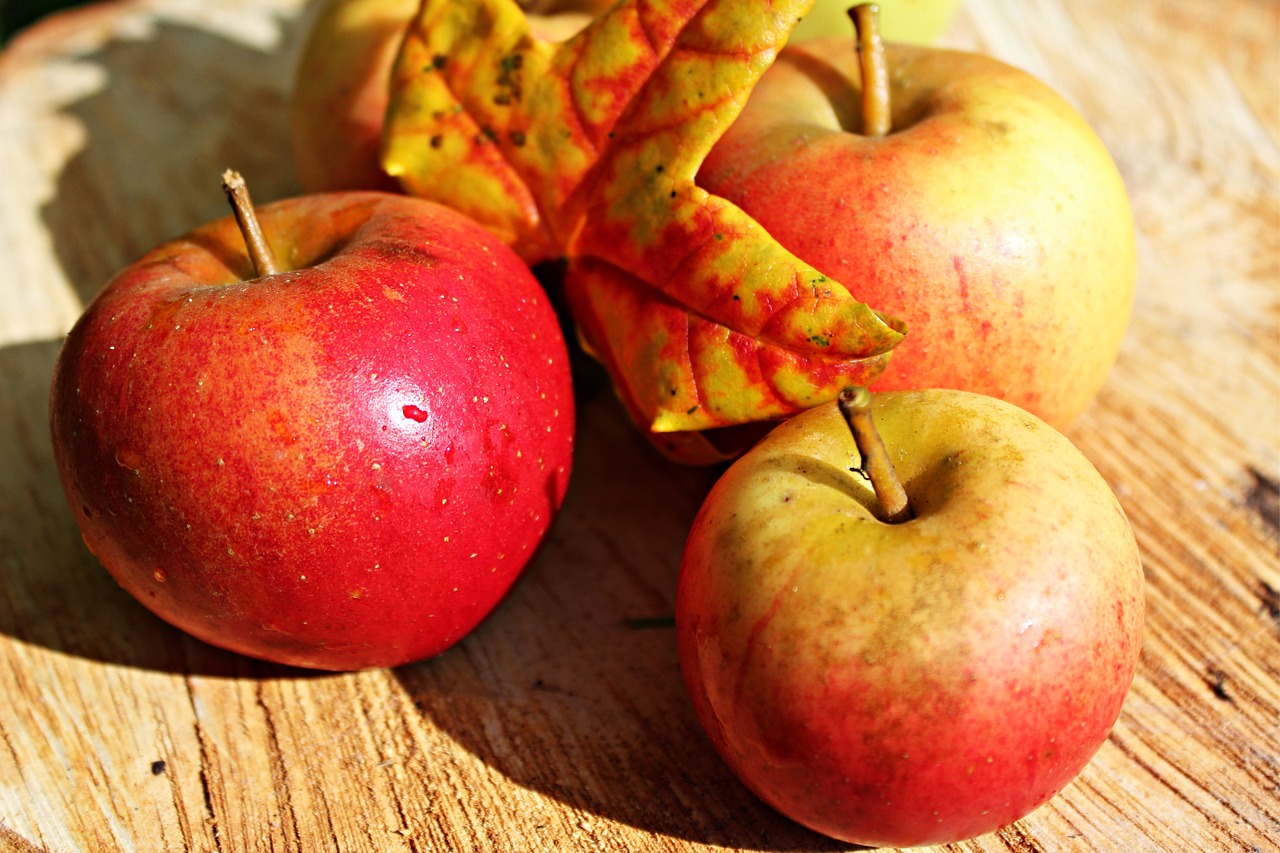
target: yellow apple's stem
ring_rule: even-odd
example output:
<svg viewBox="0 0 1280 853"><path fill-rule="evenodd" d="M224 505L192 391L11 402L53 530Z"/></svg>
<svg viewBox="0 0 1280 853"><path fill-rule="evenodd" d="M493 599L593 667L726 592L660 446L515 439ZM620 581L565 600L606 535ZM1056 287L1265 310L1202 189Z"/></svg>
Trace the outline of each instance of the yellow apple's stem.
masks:
<svg viewBox="0 0 1280 853"><path fill-rule="evenodd" d="M885 446L874 423L870 407L871 395L865 387L850 386L843 389L838 397L838 406L848 425L862 459L861 467L870 480L888 523L898 523L910 520L913 516L904 488Z"/></svg>
<svg viewBox="0 0 1280 853"><path fill-rule="evenodd" d="M231 205L256 273L259 277L277 274L280 270L273 254L266 240L252 203L246 182L238 172L228 169L222 175L223 189Z"/></svg>
<svg viewBox="0 0 1280 853"><path fill-rule="evenodd" d="M862 81L862 114L864 135L876 137L887 136L891 129L891 120L889 82L884 46L879 30L879 7L872 2L851 7L849 14L855 26Z"/></svg>

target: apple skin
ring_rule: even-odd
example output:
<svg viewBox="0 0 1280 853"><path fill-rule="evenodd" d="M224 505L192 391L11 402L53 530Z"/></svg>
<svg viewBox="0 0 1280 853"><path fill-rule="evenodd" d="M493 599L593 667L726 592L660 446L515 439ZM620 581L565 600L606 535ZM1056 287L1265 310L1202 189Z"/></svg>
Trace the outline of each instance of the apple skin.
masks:
<svg viewBox="0 0 1280 853"><path fill-rule="evenodd" d="M892 846L950 843L1009 825L1050 799L1076 776L1108 736L1136 671L1144 619L1143 574L1131 527L1104 480L1072 444L1045 423L1003 401L959 391L927 390L873 394L873 414L914 509L914 519L894 526L878 519L871 486L849 470L860 462L853 440L834 403L812 409L783 424L732 465L712 489L692 526L678 581L676 616L681 669L697 715L719 753L747 786L775 809L814 830L851 843Z"/></svg>
<svg viewBox="0 0 1280 853"><path fill-rule="evenodd" d="M259 217L285 272L256 279L231 216L151 251L112 280L70 331L56 365L50 400L52 437L59 477L86 544L123 588L161 617L204 641L244 654L290 665L333 670L391 666L438 654L457 642L490 613L517 578L553 521L571 476L574 408L565 344L547 298L519 259L473 221L433 203L378 192L305 196L261 207Z"/></svg>
<svg viewBox="0 0 1280 853"><path fill-rule="evenodd" d="M296 69L289 109L289 117L295 167L301 187L308 193L360 189L395 191L399 183L380 168L381 133L389 98L388 83L391 68L408 23L420 5L419 0L329 0L320 10L311 27Z"/></svg>
<svg viewBox="0 0 1280 853"><path fill-rule="evenodd" d="M860 301L907 322L909 333L872 389L957 388L1007 399L1063 429L1092 402L1117 356L1132 312L1136 274L1135 237L1130 205L1119 171L1096 134L1067 102L1030 75L983 55L887 44L894 131L881 139L859 135L859 72L852 38L817 40L787 47L755 88L740 116L713 149L698 175L698 185L739 205L792 252L847 286Z"/></svg>
<svg viewBox="0 0 1280 853"><path fill-rule="evenodd" d="M878 0L880 34L888 41L925 45L932 44L946 31L959 9L961 0ZM789 41L795 42L824 37L839 36L851 39L853 31L847 9L856 4L847 0L819 0L792 32Z"/></svg>
<svg viewBox="0 0 1280 853"><path fill-rule="evenodd" d="M308 192L362 189L397 191L400 184L381 168L381 137L388 103L391 69L408 24L420 7L420 0L327 0L310 27L296 71L288 110L295 168L301 187ZM591 14L613 4L604 0L563 0L549 4L548 14L529 14L535 35L551 40L565 40L590 22Z"/></svg>

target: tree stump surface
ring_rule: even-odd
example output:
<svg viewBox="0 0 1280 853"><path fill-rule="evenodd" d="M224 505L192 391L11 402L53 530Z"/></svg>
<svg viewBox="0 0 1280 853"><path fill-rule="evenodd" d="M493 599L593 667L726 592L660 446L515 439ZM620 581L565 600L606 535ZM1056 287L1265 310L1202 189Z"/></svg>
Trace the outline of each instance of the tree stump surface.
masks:
<svg viewBox="0 0 1280 853"><path fill-rule="evenodd" d="M437 659L395 669L336 675L291 671L207 647L159 621L120 590L86 551L57 482L48 435L47 392L61 337L106 279L149 247L226 211L217 176L230 165L247 175L259 203L295 193L284 112L293 66L315 7L304 0L116 0L51 17L17 37L0 56L0 258L0 719L0 851L656 851L846 849L771 812L730 774L698 727L680 680L671 617L679 558L688 527L716 472L662 462L626 422L607 388L580 388L579 450L569 500L546 546L501 608L462 644ZM1054 800L1011 828L953 847L971 851L1248 851L1280 848L1280 163L1280 6L1270 0L1107 2L1100 0L968 0L945 43L987 52L1039 75L1076 104L1112 150L1132 195L1141 250L1136 312L1119 360L1095 403L1068 433L1115 489L1136 531L1147 575L1148 621L1141 667L1114 733L1079 778Z"/></svg>

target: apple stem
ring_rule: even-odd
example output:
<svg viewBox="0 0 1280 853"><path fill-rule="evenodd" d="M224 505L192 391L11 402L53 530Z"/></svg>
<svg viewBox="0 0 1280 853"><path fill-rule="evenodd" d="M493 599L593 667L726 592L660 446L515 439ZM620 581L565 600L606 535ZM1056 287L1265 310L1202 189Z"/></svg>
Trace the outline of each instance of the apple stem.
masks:
<svg viewBox="0 0 1280 853"><path fill-rule="evenodd" d="M848 425L862 459L861 466L870 481L888 523L898 523L910 520L913 516L904 488L881 437L874 423L870 407L872 394L864 387L851 386L843 389L838 396L838 406Z"/></svg>
<svg viewBox="0 0 1280 853"><path fill-rule="evenodd" d="M878 16L880 7L872 2L853 6L848 13L855 26L862 81L862 115L864 136L881 137L888 135L891 129L889 78L883 42L880 35Z"/></svg>
<svg viewBox="0 0 1280 853"><path fill-rule="evenodd" d="M258 277L274 275L281 272L275 258L266 240L252 203L247 185L243 177L236 171L228 169L222 175L223 189L232 207L236 220L244 239L251 262Z"/></svg>

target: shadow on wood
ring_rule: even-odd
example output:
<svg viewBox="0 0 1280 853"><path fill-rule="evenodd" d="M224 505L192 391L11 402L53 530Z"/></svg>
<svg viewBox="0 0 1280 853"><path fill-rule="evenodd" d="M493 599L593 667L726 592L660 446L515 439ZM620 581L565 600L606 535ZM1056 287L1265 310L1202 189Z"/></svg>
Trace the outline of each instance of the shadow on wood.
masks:
<svg viewBox="0 0 1280 853"><path fill-rule="evenodd" d="M88 302L116 272L154 246L230 211L221 189L221 173L230 166L246 176L258 204L298 193L291 155L287 107L297 53L311 20L308 14L280 21L279 43L256 47L226 38L208 30L162 21L145 39L117 37L77 62L101 71L103 87L66 105L61 112L84 128L85 144L66 162L58 176L56 193L41 210L59 262L81 299Z"/></svg>
<svg viewBox="0 0 1280 853"><path fill-rule="evenodd" d="M399 680L427 721L483 761L504 782L539 792L580 811L658 834L733 847L767 841L772 850L846 849L785 819L760 802L733 775L712 749L689 705L679 670L673 622L675 583L684 542L684 532L719 470L682 468L659 458L627 420L615 400L604 394L580 407L576 468L566 504L550 538L506 601L475 634L437 659L394 671Z"/></svg>

